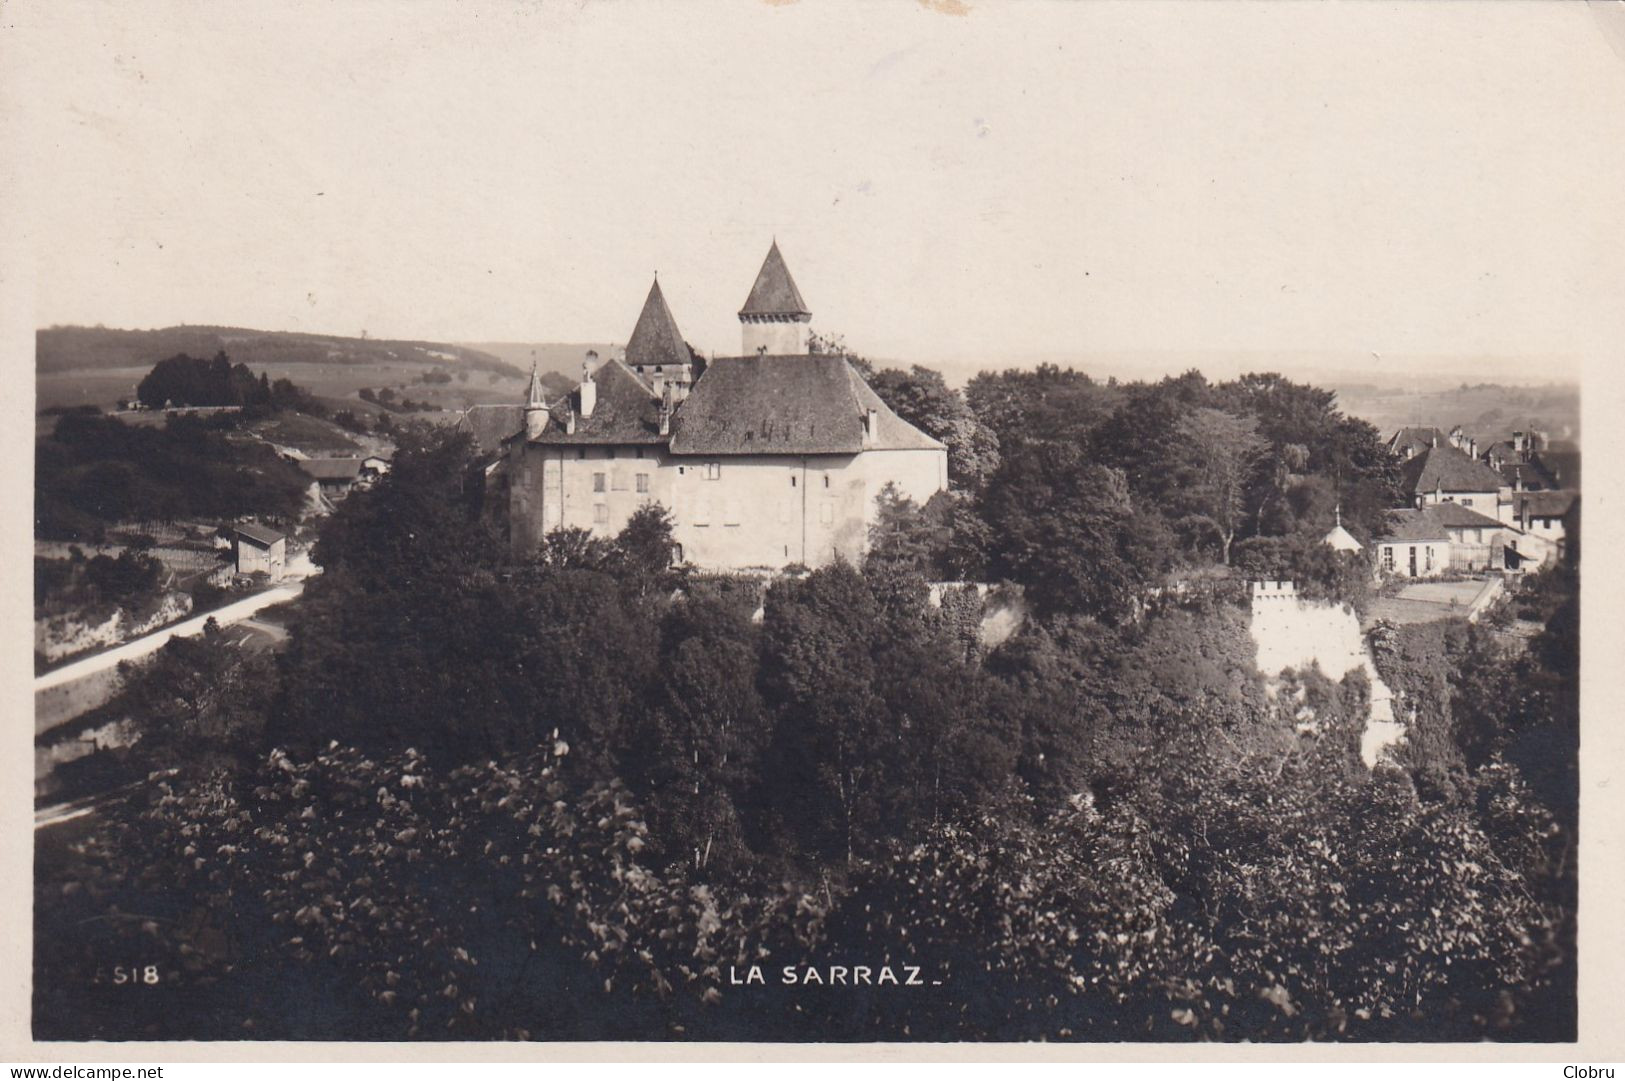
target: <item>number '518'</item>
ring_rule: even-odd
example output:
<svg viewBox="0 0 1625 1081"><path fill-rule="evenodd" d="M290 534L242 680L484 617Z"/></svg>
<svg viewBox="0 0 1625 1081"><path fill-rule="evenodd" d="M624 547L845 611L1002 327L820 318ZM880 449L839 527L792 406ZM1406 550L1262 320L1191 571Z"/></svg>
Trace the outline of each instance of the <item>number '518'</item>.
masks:
<svg viewBox="0 0 1625 1081"><path fill-rule="evenodd" d="M136 984L155 985L161 982L157 965L147 965L145 966L114 966L112 981L115 985L125 985Z"/></svg>

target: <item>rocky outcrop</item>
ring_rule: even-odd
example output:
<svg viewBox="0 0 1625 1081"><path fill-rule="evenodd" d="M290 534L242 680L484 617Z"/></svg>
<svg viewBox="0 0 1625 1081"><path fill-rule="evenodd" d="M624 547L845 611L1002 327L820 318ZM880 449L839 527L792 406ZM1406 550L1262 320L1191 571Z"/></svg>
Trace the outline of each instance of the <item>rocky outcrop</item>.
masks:
<svg viewBox="0 0 1625 1081"><path fill-rule="evenodd" d="M50 663L88 651L122 643L184 618L191 612L193 601L188 593L170 592L135 613L121 607L104 608L94 613L61 614L35 621L35 651Z"/></svg>

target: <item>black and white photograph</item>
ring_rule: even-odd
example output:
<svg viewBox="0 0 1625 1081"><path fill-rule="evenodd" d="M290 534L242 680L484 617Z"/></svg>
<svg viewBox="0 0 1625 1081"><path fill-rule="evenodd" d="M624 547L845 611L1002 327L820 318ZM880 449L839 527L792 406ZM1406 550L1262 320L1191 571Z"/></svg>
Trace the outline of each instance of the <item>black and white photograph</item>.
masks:
<svg viewBox="0 0 1625 1081"><path fill-rule="evenodd" d="M1618 736L1587 679L1619 657L1617 641L1580 649L1585 456L1600 516L1611 512L1625 252L1625 6L1596 4L1041 3L1006 0L196 3L26 2L0 4L5 266L11 525L32 551L32 728L17 676L10 766L33 819L4 823L20 1062L91 1046L107 1062L125 1045L411 1044L794 1045L1474 1045L1575 1050L1619 1038L1582 982L1618 974L1596 936L1615 916ZM1613 575L1610 519L1593 518L1588 571ZM17 660L25 559L11 559Z"/></svg>

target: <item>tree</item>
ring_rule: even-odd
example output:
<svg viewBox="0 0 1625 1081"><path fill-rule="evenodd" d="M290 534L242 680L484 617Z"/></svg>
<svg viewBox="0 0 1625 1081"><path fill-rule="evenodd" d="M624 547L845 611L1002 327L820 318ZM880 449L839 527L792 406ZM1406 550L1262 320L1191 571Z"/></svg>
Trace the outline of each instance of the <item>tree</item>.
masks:
<svg viewBox="0 0 1625 1081"><path fill-rule="evenodd" d="M1129 616L1137 591L1163 569L1162 552L1138 550L1132 528L1135 506L1122 473L1091 462L1083 449L1075 445L1026 443L1006 459L990 486L982 511L994 536L993 571L1023 584L1041 612L1069 611L1094 615L1110 623Z"/></svg>
<svg viewBox="0 0 1625 1081"><path fill-rule="evenodd" d="M1208 408L1199 408L1184 419L1178 432L1190 455L1192 483L1186 493L1187 505L1213 528L1220 541L1222 563L1229 565L1231 546L1246 514L1246 498L1258 467L1270 445L1259 435L1256 421Z"/></svg>
<svg viewBox="0 0 1625 1081"><path fill-rule="evenodd" d="M910 370L884 369L868 380L870 386L901 418L948 446L950 483L957 489L979 491L999 463L998 436L979 420L959 391L948 387L941 373L915 364Z"/></svg>

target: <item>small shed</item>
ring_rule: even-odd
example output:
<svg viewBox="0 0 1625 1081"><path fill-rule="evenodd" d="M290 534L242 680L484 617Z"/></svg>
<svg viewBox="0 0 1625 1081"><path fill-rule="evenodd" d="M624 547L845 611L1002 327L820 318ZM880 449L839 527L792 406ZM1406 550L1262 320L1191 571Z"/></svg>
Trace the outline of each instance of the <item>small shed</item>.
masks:
<svg viewBox="0 0 1625 1081"><path fill-rule="evenodd" d="M277 531L252 523L246 523L233 526L232 533L237 574L266 573L272 581L280 580L285 570L287 537Z"/></svg>
<svg viewBox="0 0 1625 1081"><path fill-rule="evenodd" d="M343 494L353 487L361 475L363 460L359 458L312 458L298 461L297 465L318 483L323 493L330 496Z"/></svg>

